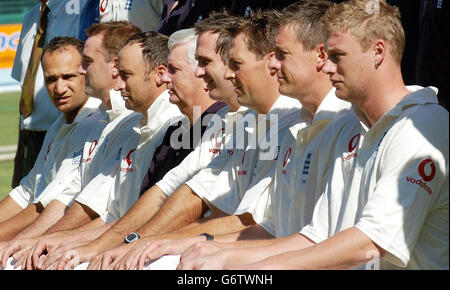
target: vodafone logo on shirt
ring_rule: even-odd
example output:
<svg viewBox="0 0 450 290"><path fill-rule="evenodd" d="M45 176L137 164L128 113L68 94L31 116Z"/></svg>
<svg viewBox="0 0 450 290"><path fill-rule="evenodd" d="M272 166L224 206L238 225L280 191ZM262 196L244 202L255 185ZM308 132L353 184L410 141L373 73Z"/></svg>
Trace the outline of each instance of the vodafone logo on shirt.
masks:
<svg viewBox="0 0 450 290"><path fill-rule="evenodd" d="M419 175L423 178L421 179L417 179L410 177L406 177L406 181L418 185L426 191L431 195L432 194L432 190L431 189L426 183L431 181L434 179L436 172L436 167L434 163L430 158L422 160L419 164L418 169L418 171Z"/></svg>
<svg viewBox="0 0 450 290"><path fill-rule="evenodd" d="M135 169L131 168L132 163L131 156L134 151L136 151L136 149L133 149L129 151L127 155L125 160L127 164L127 167L125 168L122 167L121 170L121 172L134 172L134 170Z"/></svg>
<svg viewBox="0 0 450 290"><path fill-rule="evenodd" d="M419 164L418 169L420 176L427 182L431 181L434 177L436 173L436 167L434 163L431 159L425 159ZM428 171L427 169L428 167Z"/></svg>
<svg viewBox="0 0 450 290"><path fill-rule="evenodd" d="M361 134L357 134L351 138L348 145L348 152L352 152L351 153L343 157L343 160L344 162L353 158L355 158L357 157L357 153L355 152L353 152L356 148L359 142Z"/></svg>

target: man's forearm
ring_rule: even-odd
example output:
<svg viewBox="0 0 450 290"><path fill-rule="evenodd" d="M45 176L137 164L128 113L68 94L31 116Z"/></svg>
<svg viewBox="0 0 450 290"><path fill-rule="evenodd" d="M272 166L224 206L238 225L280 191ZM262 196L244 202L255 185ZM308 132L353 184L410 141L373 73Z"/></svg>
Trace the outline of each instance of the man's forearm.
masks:
<svg viewBox="0 0 450 290"><path fill-rule="evenodd" d="M114 225L94 242L97 249L105 250L111 248L120 244L124 241L124 237L130 232L135 231L151 219L156 212L160 209L167 197L157 186L153 186L144 193L125 215L115 222Z"/></svg>
<svg viewBox="0 0 450 290"><path fill-rule="evenodd" d="M16 202L8 195L0 201L0 224L5 221L11 218L20 213L23 209L19 206L17 202Z"/></svg>
<svg viewBox="0 0 450 290"><path fill-rule="evenodd" d="M236 241L246 230L254 225L254 222L250 215L246 214L242 215L231 215L214 218L206 218L188 225L178 230L159 235L163 238L182 238L194 236L204 233L208 233L212 235L217 235L220 241Z"/></svg>
<svg viewBox="0 0 450 290"><path fill-rule="evenodd" d="M224 267L227 269L258 262L269 257L278 255L287 252L310 247L315 243L304 236L297 233L295 234L275 239L249 240L235 242L230 244L222 243L219 245L226 250L220 255L224 262ZM250 267L249 269L254 269Z"/></svg>
<svg viewBox="0 0 450 290"><path fill-rule="evenodd" d="M23 210L18 214L12 218L1 223L0 224L0 241L10 240L15 235L33 222L39 215L43 210L42 205L38 204L31 204Z"/></svg>
<svg viewBox="0 0 450 290"><path fill-rule="evenodd" d="M274 242L274 237L265 230L264 228L257 224L251 225L253 226L248 227L242 231L239 231L228 234L215 235L214 240L218 242L229 244L232 247L261 246L265 246L270 244Z"/></svg>
<svg viewBox="0 0 450 290"><path fill-rule="evenodd" d="M103 224L103 225L96 227L90 228L90 229L74 231L74 230L70 231L66 231L51 233L53 234L46 235L46 237L66 238L71 241L80 241L89 242L95 240L111 227L111 224Z"/></svg>
<svg viewBox="0 0 450 290"><path fill-rule="evenodd" d="M187 185L183 185L174 193L170 196L164 204L147 223L136 231L144 237L166 233L174 231L200 219L207 208L203 202Z"/></svg>
<svg viewBox="0 0 450 290"><path fill-rule="evenodd" d="M67 208L64 204L56 200L50 202L47 206L37 218L28 226L14 237L14 239L22 239L26 238L35 237L41 235L59 220L63 217L64 213Z"/></svg>
<svg viewBox="0 0 450 290"><path fill-rule="evenodd" d="M73 229L78 228L84 225L98 217L98 214L93 211L88 207L78 202L74 202L69 209L61 219L54 225L48 229L46 233L50 233Z"/></svg>
<svg viewBox="0 0 450 290"><path fill-rule="evenodd" d="M248 266L252 268L265 269L352 269L360 266L368 262L376 256L381 257L383 251L365 235L355 227L352 227L339 233L319 244L299 250L289 251L289 249L281 254L275 255L254 264Z"/></svg>
<svg viewBox="0 0 450 290"><path fill-rule="evenodd" d="M51 235L58 236L76 234L76 233L85 232L92 230L100 229L100 228L104 229L102 233L110 228L114 223L114 222L107 224L101 219L97 218L79 227L71 229L54 232L50 233L46 231L46 235Z"/></svg>

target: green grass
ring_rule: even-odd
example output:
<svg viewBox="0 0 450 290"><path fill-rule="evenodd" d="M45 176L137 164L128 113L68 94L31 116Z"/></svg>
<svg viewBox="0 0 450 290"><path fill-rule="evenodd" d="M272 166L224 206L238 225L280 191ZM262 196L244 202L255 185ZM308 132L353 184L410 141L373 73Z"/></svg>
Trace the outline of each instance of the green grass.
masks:
<svg viewBox="0 0 450 290"><path fill-rule="evenodd" d="M20 97L19 93L4 93L0 95L0 146L11 145L17 144L18 137L19 123L19 103Z"/></svg>
<svg viewBox="0 0 450 290"><path fill-rule="evenodd" d="M20 97L19 93L4 93L0 95L0 146L13 145L17 144L19 123L19 101ZM13 160L0 162L0 200L4 198L9 192L11 189L11 182L13 171Z"/></svg>
<svg viewBox="0 0 450 290"><path fill-rule="evenodd" d="M13 160L10 161L0 162L0 200L2 200L11 190L11 183L13 172Z"/></svg>

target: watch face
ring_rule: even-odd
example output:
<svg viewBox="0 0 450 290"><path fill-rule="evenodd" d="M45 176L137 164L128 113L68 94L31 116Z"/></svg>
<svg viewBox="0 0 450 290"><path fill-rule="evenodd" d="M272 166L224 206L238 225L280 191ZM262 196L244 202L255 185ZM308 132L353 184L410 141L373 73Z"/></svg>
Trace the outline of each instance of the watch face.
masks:
<svg viewBox="0 0 450 290"><path fill-rule="evenodd" d="M136 239L137 238L138 238L137 234L133 233L132 233L127 236L127 240L132 241Z"/></svg>
<svg viewBox="0 0 450 290"><path fill-rule="evenodd" d="M126 235L125 240L126 243L130 243L139 239L139 235L138 234L133 232L134 233L130 233L127 237Z"/></svg>

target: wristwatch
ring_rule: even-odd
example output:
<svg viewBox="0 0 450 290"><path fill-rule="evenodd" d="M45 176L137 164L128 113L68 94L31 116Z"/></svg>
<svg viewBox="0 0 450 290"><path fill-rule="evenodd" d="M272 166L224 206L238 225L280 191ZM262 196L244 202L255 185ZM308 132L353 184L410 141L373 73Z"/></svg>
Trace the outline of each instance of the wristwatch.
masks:
<svg viewBox="0 0 450 290"><path fill-rule="evenodd" d="M135 232L132 232L126 236L125 237L124 241L125 243L129 243L139 240L140 238L139 234Z"/></svg>
<svg viewBox="0 0 450 290"><path fill-rule="evenodd" d="M206 241L210 241L214 240L214 236L207 233L201 233L200 236L204 236L206 239Z"/></svg>

